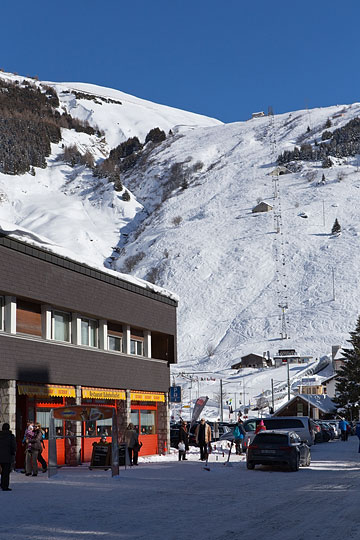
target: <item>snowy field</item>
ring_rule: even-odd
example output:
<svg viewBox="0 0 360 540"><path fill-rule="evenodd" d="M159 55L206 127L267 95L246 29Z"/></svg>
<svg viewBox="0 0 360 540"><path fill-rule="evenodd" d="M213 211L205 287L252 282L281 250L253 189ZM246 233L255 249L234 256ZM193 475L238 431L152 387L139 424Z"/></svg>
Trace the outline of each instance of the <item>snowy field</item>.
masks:
<svg viewBox="0 0 360 540"><path fill-rule="evenodd" d="M3 540L39 539L43 540L104 539L155 539L244 540L265 539L288 540L358 538L359 523L360 457L357 437L350 437L349 442L334 441L312 447L312 463L310 468L301 468L299 472L293 473L281 468L274 470L261 466L252 471L247 471L244 457L236 457L230 466L224 466L227 452L215 452L210 459L210 471L205 471L194 448L190 461L178 463L176 452L151 462L140 459L139 467L121 469L120 477L114 478L106 471L90 471L86 468L62 468L54 478L48 479L45 474L33 479L16 472L11 475L12 492L2 492L0 536Z"/></svg>

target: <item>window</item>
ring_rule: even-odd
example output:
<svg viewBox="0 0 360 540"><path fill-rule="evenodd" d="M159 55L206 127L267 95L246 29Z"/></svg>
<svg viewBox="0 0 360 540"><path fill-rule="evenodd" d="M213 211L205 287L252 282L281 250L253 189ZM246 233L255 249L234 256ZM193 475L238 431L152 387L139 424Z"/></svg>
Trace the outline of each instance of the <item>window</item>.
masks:
<svg viewBox="0 0 360 540"><path fill-rule="evenodd" d="M115 351L122 352L122 338L114 336L109 335L108 338L108 349L112 351Z"/></svg>
<svg viewBox="0 0 360 540"><path fill-rule="evenodd" d="M131 410L131 422L134 426L136 431L138 432L139 430L139 411L137 410Z"/></svg>
<svg viewBox="0 0 360 540"><path fill-rule="evenodd" d="M144 410L140 410L140 424L141 430L140 434L143 435L153 435L156 433L155 426L155 411Z"/></svg>
<svg viewBox="0 0 360 540"><path fill-rule="evenodd" d="M63 312L54 310L52 320L52 335L54 340L61 341L70 342L70 332L71 324L70 326L71 317L70 313Z"/></svg>
<svg viewBox="0 0 360 540"><path fill-rule="evenodd" d="M41 311L41 307L40 304L36 304L28 301L17 300L16 321L16 332L38 336L42 337Z"/></svg>
<svg viewBox="0 0 360 540"><path fill-rule="evenodd" d="M123 351L123 332L122 327L123 326L108 322L108 349L112 351L116 351L121 352Z"/></svg>
<svg viewBox="0 0 360 540"><path fill-rule="evenodd" d="M130 353L136 355L142 356L143 354L143 341L140 341L135 339L131 339L130 342Z"/></svg>
<svg viewBox="0 0 360 540"><path fill-rule="evenodd" d="M36 414L36 421L41 424L41 428L44 433L44 438L47 439L49 438L50 413L50 409L49 408L45 409L37 409ZM63 420L54 418L55 431L56 435L60 437L64 435L63 426Z"/></svg>
<svg viewBox="0 0 360 540"><path fill-rule="evenodd" d="M81 344L87 346L93 347L97 347L98 324L96 320L84 318L81 318Z"/></svg>
<svg viewBox="0 0 360 540"><path fill-rule="evenodd" d="M5 298L2 296L0 296L0 331L1 331L5 330L4 319L4 314Z"/></svg>

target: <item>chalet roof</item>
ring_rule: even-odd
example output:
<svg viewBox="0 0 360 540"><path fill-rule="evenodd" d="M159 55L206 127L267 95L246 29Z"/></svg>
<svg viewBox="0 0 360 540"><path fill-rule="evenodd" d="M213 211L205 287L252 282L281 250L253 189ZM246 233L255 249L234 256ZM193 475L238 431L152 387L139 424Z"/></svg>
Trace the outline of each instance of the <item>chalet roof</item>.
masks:
<svg viewBox="0 0 360 540"><path fill-rule="evenodd" d="M283 406L276 410L276 415L287 407L294 401L299 399L308 404L312 406L317 408L324 413L332 413L336 408L335 404L328 395L320 394L321 395L311 394L299 394L295 396L289 401L283 405Z"/></svg>

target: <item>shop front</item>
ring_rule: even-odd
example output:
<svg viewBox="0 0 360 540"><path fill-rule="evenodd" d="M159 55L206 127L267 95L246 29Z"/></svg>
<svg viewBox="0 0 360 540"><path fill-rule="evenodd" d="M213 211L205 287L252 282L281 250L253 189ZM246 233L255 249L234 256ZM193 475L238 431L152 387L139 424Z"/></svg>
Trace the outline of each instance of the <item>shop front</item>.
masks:
<svg viewBox="0 0 360 540"><path fill-rule="evenodd" d="M142 456L158 453L160 449L158 428L159 420L159 409L165 406L165 393L142 392L114 389L107 389L58 385L38 385L17 383L17 466L22 468L24 461L24 447L22 442L26 428L27 421L40 422L44 435L44 445L43 456L47 462L48 456L48 444L51 409L73 405L78 405L102 407L111 407L117 410L119 421L119 439L123 440L126 427L129 422L133 423L139 434L139 439L143 444L141 452ZM85 421L80 424L67 420L55 419L56 441L58 461L58 465L74 465L90 461L94 442L98 442L101 436L105 435L110 443L112 439L112 418L108 419Z"/></svg>

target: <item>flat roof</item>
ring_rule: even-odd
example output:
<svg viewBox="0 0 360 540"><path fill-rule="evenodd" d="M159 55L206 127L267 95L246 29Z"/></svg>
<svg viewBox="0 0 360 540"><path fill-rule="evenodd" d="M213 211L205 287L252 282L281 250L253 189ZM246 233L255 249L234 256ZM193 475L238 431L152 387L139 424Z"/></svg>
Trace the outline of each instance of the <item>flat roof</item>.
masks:
<svg viewBox="0 0 360 540"><path fill-rule="evenodd" d="M0 230L0 246L2 246L27 255L78 273L104 282L134 293L177 307L178 303L169 293L154 290L157 286L151 284L143 280L129 276L129 281L121 277L117 277L115 271L102 270L77 261L73 259L55 253L51 251L11 237ZM136 281L141 284L137 284Z"/></svg>

